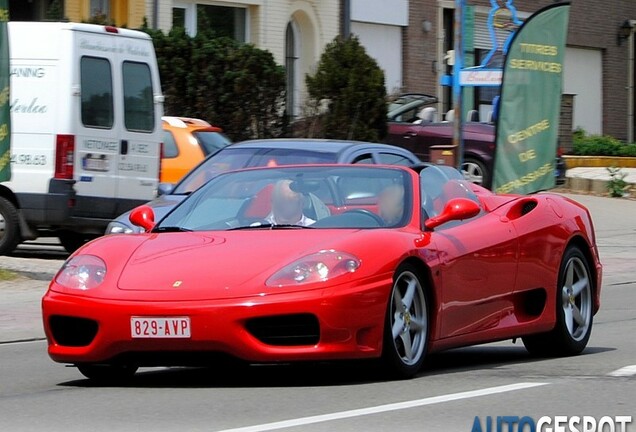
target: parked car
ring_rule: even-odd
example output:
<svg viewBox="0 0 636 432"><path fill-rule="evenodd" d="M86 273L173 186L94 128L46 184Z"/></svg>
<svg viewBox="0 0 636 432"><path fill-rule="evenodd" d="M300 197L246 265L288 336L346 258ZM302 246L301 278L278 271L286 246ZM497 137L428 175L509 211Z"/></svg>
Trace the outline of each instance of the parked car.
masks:
<svg viewBox="0 0 636 432"><path fill-rule="evenodd" d="M154 209L156 218L160 218L165 215L189 194L197 189L215 176L223 172L248 167L308 164L384 164L409 166L421 162L413 153L405 149L390 145L351 141L299 139L277 139L275 140L256 140L237 143L223 148L203 161L176 185L160 183L160 196L147 204ZM106 230L106 234L131 233L138 233L142 230L130 222L129 217L130 211L111 221Z"/></svg>
<svg viewBox="0 0 636 432"><path fill-rule="evenodd" d="M404 379L416 374L429 354L452 348L520 337L530 354L545 356L569 356L581 353L588 343L595 314L599 311L602 274L591 216L584 206L557 194L539 194L531 196L498 195L468 182L453 168L428 164L414 169L399 166L325 165L261 167L222 173L190 195L159 223L151 207L142 206L134 210L130 219L150 233L130 236L105 236L83 247L67 260L41 301L49 356L57 362L75 365L86 377L111 384L112 380L126 380L141 366L215 365L213 354L256 363L358 359L379 359L389 374Z"/></svg>
<svg viewBox="0 0 636 432"><path fill-rule="evenodd" d="M0 183L0 254L11 253L20 242L44 235L58 235L62 244L70 253L89 239L100 235L113 217L149 200L155 195L159 181L162 101L158 67L151 38L145 32L92 24L41 22L8 22L11 60L11 180Z"/></svg>
<svg viewBox="0 0 636 432"><path fill-rule="evenodd" d="M432 96L407 94L399 98L389 106L389 131L385 142L405 148L411 151L424 161L430 161L430 147L436 145L448 145L452 144L454 128L453 122L454 116L452 111L446 114L442 122L434 105L438 100ZM462 167L462 171L467 179L474 183L490 188L492 182L493 164L495 149L495 124L475 121L466 121L463 126L464 157ZM555 164L555 175L557 184L563 184L565 180L565 165L559 150ZM476 110L469 114L470 119L475 119Z"/></svg>
<svg viewBox="0 0 636 432"><path fill-rule="evenodd" d="M203 120L191 118L163 116L162 120L163 130L163 151L161 165L160 181L164 183L176 183L194 167L209 155L230 144L230 139L224 135L222 129L214 126Z"/></svg>

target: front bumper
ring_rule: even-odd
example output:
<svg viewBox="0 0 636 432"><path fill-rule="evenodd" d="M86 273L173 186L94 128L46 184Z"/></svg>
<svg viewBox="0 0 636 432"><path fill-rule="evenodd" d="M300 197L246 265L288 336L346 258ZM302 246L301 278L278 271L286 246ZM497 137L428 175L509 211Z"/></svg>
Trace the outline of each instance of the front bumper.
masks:
<svg viewBox="0 0 636 432"><path fill-rule="evenodd" d="M170 302L122 301L96 299L49 291L42 300L44 327L48 341L48 352L53 361L65 363L111 363L123 358L139 366L163 364L167 366L192 364L192 360L206 353L227 355L251 362L274 362L371 358L381 355L383 329L386 307L391 285L390 276L364 285L339 287L260 297L227 300ZM266 342L247 325L257 318L297 316L313 315L317 320L319 328L318 342L310 345L279 345ZM133 317L190 317L191 337L187 339L133 339L131 335L131 319ZM82 346L71 346L57 337L51 321L55 317L75 317L94 321L97 325L96 333Z"/></svg>

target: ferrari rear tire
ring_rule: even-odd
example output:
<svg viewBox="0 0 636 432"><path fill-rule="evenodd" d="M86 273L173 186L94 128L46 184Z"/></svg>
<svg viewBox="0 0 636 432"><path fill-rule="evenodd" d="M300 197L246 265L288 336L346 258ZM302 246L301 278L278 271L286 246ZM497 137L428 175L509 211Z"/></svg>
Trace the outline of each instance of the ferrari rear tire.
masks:
<svg viewBox="0 0 636 432"><path fill-rule="evenodd" d="M138 369L138 367L129 365L87 364L80 365L77 365L78 370L88 379L98 382L112 382L123 381L132 378Z"/></svg>
<svg viewBox="0 0 636 432"><path fill-rule="evenodd" d="M391 375L397 378L411 378L419 371L425 359L428 347L429 311L427 297L417 271L413 266L406 264L399 267L394 275L392 288L387 307L383 345L383 360Z"/></svg>
<svg viewBox="0 0 636 432"><path fill-rule="evenodd" d="M588 262L581 250L574 246L567 249L561 262L556 295L556 314L557 320L555 328L549 332L522 338L525 347L532 354L542 356L569 356L581 353L587 345L591 334L593 319L593 282Z"/></svg>

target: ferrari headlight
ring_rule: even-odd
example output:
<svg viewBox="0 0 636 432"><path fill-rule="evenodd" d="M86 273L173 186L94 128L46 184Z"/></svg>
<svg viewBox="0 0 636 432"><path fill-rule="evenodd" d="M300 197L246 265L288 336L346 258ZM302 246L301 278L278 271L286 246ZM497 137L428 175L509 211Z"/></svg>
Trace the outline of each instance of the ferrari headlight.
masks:
<svg viewBox="0 0 636 432"><path fill-rule="evenodd" d="M360 260L356 257L348 253L331 250L324 250L319 252L306 256L284 267L271 276L266 282L267 286L278 287L293 286L325 281L333 279L343 275L355 272L360 267Z"/></svg>
<svg viewBox="0 0 636 432"><path fill-rule="evenodd" d="M106 265L102 259L96 256L90 255L79 255L69 259L63 266L55 278L56 283L65 287L75 289L86 290L97 287L102 283L106 275Z"/></svg>

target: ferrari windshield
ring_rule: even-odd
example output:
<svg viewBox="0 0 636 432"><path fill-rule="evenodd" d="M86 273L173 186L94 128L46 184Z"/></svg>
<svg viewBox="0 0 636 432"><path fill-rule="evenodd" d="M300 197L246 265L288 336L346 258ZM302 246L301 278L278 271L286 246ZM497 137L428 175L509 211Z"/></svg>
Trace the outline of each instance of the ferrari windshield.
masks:
<svg viewBox="0 0 636 432"><path fill-rule="evenodd" d="M183 231L278 229L364 228L396 227L405 225L410 218L411 198L410 176L404 170L366 166L322 166L302 167L294 166L238 171L221 174L188 197L155 228L156 232Z"/></svg>

